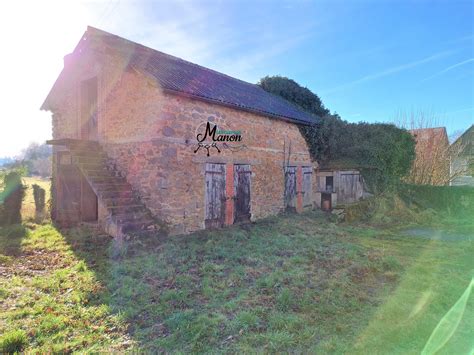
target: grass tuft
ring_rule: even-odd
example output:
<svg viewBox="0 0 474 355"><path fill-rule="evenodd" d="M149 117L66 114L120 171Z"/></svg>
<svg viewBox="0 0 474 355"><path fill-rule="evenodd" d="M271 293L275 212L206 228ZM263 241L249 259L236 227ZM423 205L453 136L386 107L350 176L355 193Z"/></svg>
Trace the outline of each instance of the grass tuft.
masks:
<svg viewBox="0 0 474 355"><path fill-rule="evenodd" d="M14 330L7 332L0 337L0 352L9 354L12 353L22 352L27 345L28 341L26 333L22 330Z"/></svg>

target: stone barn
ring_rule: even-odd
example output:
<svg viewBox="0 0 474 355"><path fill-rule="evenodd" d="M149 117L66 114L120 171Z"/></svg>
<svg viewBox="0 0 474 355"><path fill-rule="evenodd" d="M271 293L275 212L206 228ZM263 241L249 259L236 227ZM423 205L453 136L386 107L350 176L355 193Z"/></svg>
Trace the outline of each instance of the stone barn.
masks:
<svg viewBox="0 0 474 355"><path fill-rule="evenodd" d="M57 222L69 225L84 222L98 223L110 234L116 236L164 227L170 234L182 234L206 228L217 227L259 219L289 209L299 212L318 203L315 167L298 126L311 124L316 118L279 97L266 92L260 87L166 54L89 26L73 52L64 58L64 67L41 108L52 113L53 139L48 142L54 146L52 190L53 198L53 217Z"/></svg>

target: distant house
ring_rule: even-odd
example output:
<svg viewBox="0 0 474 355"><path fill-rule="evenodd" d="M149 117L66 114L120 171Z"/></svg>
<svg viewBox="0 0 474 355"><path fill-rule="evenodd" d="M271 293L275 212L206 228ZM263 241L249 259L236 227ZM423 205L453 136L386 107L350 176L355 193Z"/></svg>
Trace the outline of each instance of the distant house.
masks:
<svg viewBox="0 0 474 355"><path fill-rule="evenodd" d="M449 141L445 127L414 129L409 131L415 139L416 144L415 149L416 154L408 181L409 183L425 185L447 185L449 182Z"/></svg>
<svg viewBox="0 0 474 355"><path fill-rule="evenodd" d="M49 143L53 145L53 218L60 223L97 222L114 236L155 228L156 224L166 224L173 234L188 233L196 230L255 220L289 209L299 211L316 206L316 180L313 174L317 166L311 159L307 144L297 126L311 124L317 118L281 98L271 94L254 85L152 49L89 26L73 52L65 57L64 68L43 104L42 109L52 112L53 138Z"/></svg>
<svg viewBox="0 0 474 355"><path fill-rule="evenodd" d="M470 125L472 126L464 132L456 141L451 144L450 151L450 168L451 180L450 184L454 186L457 185L465 185L474 186L474 125Z"/></svg>

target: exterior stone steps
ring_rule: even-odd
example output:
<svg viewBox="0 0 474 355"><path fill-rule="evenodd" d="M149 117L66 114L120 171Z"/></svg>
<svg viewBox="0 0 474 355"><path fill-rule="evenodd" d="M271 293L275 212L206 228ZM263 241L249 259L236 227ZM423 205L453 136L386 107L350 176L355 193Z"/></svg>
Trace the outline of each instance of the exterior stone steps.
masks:
<svg viewBox="0 0 474 355"><path fill-rule="evenodd" d="M136 201L137 200L132 197L122 197L118 196L120 197L104 197L103 196L102 201L107 207L122 206L130 205L136 202Z"/></svg>
<svg viewBox="0 0 474 355"><path fill-rule="evenodd" d="M130 185L126 182L120 182L116 183L94 183L94 187L99 191L115 191L119 192L126 189L130 187Z"/></svg>
<svg viewBox="0 0 474 355"><path fill-rule="evenodd" d="M125 178L121 176L115 167L111 167L110 160L97 142L90 142L74 141L72 140L66 145L69 149L73 158L73 162L77 165L96 194L102 206L107 210L108 214L105 223L105 231L115 237L121 237L129 233L138 235L143 232L150 233L156 233L160 231L160 226L156 222L148 208L135 196L132 187Z"/></svg>
<svg viewBox="0 0 474 355"><path fill-rule="evenodd" d="M146 212L140 212L142 213L137 213L133 214L129 213L124 214L114 215L114 219L118 222L121 223L136 222L141 221L139 222L144 222L153 221L144 213Z"/></svg>
<svg viewBox="0 0 474 355"><path fill-rule="evenodd" d="M92 176L88 174L87 174L90 181L95 184L110 184L114 186L115 186L119 184L128 184L126 180L125 179L121 177L111 176Z"/></svg>
<svg viewBox="0 0 474 355"><path fill-rule="evenodd" d="M103 170L107 171L106 164L106 162L97 162L93 163L89 162L84 163L76 162L76 165L80 167L82 171L99 171Z"/></svg>
<svg viewBox="0 0 474 355"><path fill-rule="evenodd" d="M111 172L106 170L102 171L98 170L86 170L86 174L92 179L107 178L115 178L118 176L113 175L113 173ZM120 176L117 177L121 178L124 179Z"/></svg>
<svg viewBox="0 0 474 355"><path fill-rule="evenodd" d="M134 222L124 222L122 228L123 233L127 234L131 234L142 231L147 230L148 227L153 226L154 226L154 223L149 221L136 221Z"/></svg>
<svg viewBox="0 0 474 355"><path fill-rule="evenodd" d="M87 164L99 166L103 166L103 165L107 160L107 158L105 157L89 156L75 156L75 160L80 164Z"/></svg>
<svg viewBox="0 0 474 355"><path fill-rule="evenodd" d="M139 213L144 211L143 205L133 204L135 205L131 205L111 206L107 208L113 213L111 214L115 215L130 213Z"/></svg>
<svg viewBox="0 0 474 355"><path fill-rule="evenodd" d="M110 190L108 191L103 191L99 192L101 199L105 199L110 202L112 200L123 198L133 198L133 192L130 190L114 191L116 190Z"/></svg>

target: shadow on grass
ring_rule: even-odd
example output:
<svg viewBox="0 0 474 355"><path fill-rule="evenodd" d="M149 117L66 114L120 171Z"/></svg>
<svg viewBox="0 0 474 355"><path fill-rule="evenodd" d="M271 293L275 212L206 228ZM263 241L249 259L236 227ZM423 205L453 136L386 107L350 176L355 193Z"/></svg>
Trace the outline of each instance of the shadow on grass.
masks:
<svg viewBox="0 0 474 355"><path fill-rule="evenodd" d="M251 351L347 351L358 331L364 328L378 303L381 290L395 284L402 267L396 258L387 255L379 249L362 246L346 232L317 212L301 215L287 215L269 218L249 225L236 226L223 230L203 231L187 236L172 237L165 240L149 237L125 242L119 248L111 238L83 229L73 229L62 232L64 237L77 257L85 262L103 288L91 296L90 305L106 305L127 324L127 330L140 350L197 352L218 351L246 352Z"/></svg>
<svg viewBox="0 0 474 355"><path fill-rule="evenodd" d="M23 238L27 236L28 230L24 225L20 224L14 224L16 225L4 226L0 226L0 254L9 257L17 257L21 255L21 243Z"/></svg>

